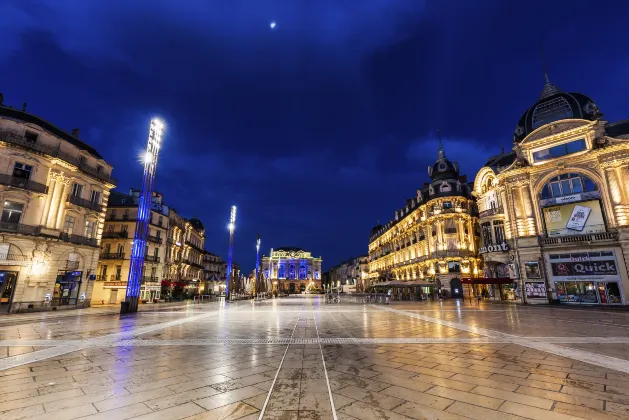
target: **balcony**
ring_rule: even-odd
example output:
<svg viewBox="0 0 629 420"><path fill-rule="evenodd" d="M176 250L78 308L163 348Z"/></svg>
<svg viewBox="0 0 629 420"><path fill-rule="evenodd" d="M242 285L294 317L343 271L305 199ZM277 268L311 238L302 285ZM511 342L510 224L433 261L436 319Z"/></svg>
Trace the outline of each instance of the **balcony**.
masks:
<svg viewBox="0 0 629 420"><path fill-rule="evenodd" d="M129 235L127 231L121 231L117 232L111 231L106 231L102 233L102 238L109 239L114 238L118 238L125 239L129 237Z"/></svg>
<svg viewBox="0 0 629 420"><path fill-rule="evenodd" d="M35 192L44 194L48 194L48 188L46 185L29 180L24 178L12 176L13 175L0 174L0 184Z"/></svg>
<svg viewBox="0 0 629 420"><path fill-rule="evenodd" d="M125 253L115 252L101 252L99 256L99 258L105 260L105 259L110 260L123 260L125 257Z"/></svg>
<svg viewBox="0 0 629 420"><path fill-rule="evenodd" d="M199 264L188 259L184 259L183 262L184 263L193 267L199 268L202 269L205 267L201 264Z"/></svg>
<svg viewBox="0 0 629 420"><path fill-rule="evenodd" d="M97 238L90 238L78 235L70 234L62 232L59 237L60 240L80 245L97 246Z"/></svg>
<svg viewBox="0 0 629 420"><path fill-rule="evenodd" d="M2 231L20 234L29 235L39 235L41 231L41 226L34 226L11 222L1 221L0 224L0 231Z"/></svg>
<svg viewBox="0 0 629 420"><path fill-rule="evenodd" d="M158 277L154 276L143 276L142 279L142 283L154 283L159 281Z"/></svg>
<svg viewBox="0 0 629 420"><path fill-rule="evenodd" d="M119 275L113 275L115 274L108 275L104 274L106 275L97 275L96 277L96 281L121 281L121 276Z"/></svg>
<svg viewBox="0 0 629 420"><path fill-rule="evenodd" d="M499 214L504 214L504 209L503 207L499 207L497 208L491 208L480 212L479 214L479 218L481 218L493 216Z"/></svg>
<svg viewBox="0 0 629 420"><path fill-rule="evenodd" d="M566 244L573 243L577 244L582 243L590 243L608 241L614 241L618 240L618 232L604 232L600 233L595 233L589 234L568 236L548 237L549 238L540 237L540 245L549 245Z"/></svg>
<svg viewBox="0 0 629 420"><path fill-rule="evenodd" d="M130 215L126 214L120 215L111 214L107 214L105 220L108 221L121 221L125 222L130 221L136 221L136 219L135 218L131 218Z"/></svg>
<svg viewBox="0 0 629 420"><path fill-rule="evenodd" d="M149 235L148 234L147 239L148 241L153 243L162 244L163 242L163 238L157 236Z"/></svg>
<svg viewBox="0 0 629 420"><path fill-rule="evenodd" d="M187 240L185 241L186 245L187 245L198 251L202 253L205 252L204 249L198 246L197 245L190 241Z"/></svg>
<svg viewBox="0 0 629 420"><path fill-rule="evenodd" d="M160 257L155 255L145 255L144 260L148 262L160 263Z"/></svg>
<svg viewBox="0 0 629 420"><path fill-rule="evenodd" d="M90 201L77 196L72 195L68 195L67 199L67 203L68 202L81 207L87 208L94 211L98 212L102 212L102 206L98 203L92 202Z"/></svg>
<svg viewBox="0 0 629 420"><path fill-rule="evenodd" d="M22 135L11 131L0 131L0 141L12 144L35 152L44 154L54 158L58 158L67 162L77 167L82 171L90 176L105 182L113 184L117 184L117 180L110 175L105 173L97 167L95 168L80 160L78 156L74 156L61 151L58 147L53 147L42 144L35 141L31 141L27 139Z"/></svg>
<svg viewBox="0 0 629 420"><path fill-rule="evenodd" d="M29 256L13 254L9 253L3 253L5 254L0 254L0 261L27 261L31 259Z"/></svg>

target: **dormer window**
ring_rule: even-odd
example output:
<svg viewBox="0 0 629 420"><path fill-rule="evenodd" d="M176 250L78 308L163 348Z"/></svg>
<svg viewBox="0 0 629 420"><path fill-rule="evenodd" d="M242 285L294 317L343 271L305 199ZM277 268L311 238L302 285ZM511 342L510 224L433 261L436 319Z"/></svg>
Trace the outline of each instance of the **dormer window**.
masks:
<svg viewBox="0 0 629 420"><path fill-rule="evenodd" d="M24 137L27 142L34 143L37 141L38 135L36 132L26 131Z"/></svg>
<svg viewBox="0 0 629 420"><path fill-rule="evenodd" d="M565 143L546 149L544 149L533 152L533 158L534 162L540 162L586 150L586 143L584 139L580 139Z"/></svg>

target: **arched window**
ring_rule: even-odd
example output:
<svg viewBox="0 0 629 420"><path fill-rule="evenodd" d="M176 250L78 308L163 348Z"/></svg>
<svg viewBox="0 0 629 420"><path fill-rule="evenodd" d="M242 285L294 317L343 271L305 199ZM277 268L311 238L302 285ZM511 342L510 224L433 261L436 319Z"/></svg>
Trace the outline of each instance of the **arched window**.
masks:
<svg viewBox="0 0 629 420"><path fill-rule="evenodd" d="M440 187L440 192L448 192L452 191L452 188L449 183L443 181Z"/></svg>
<svg viewBox="0 0 629 420"><path fill-rule="evenodd" d="M288 278L291 279L296 279L296 268L294 264L290 264L288 270Z"/></svg>
<svg viewBox="0 0 629 420"><path fill-rule="evenodd" d="M280 264L278 271L278 278L286 278L286 269L284 264Z"/></svg>
<svg viewBox="0 0 629 420"><path fill-rule="evenodd" d="M299 279L304 280L302 279L306 279L306 269L305 265L301 264L299 270Z"/></svg>
<svg viewBox="0 0 629 420"><path fill-rule="evenodd" d="M549 199L549 198L565 196L585 192L597 191L598 189L597 185L588 177L584 175L576 173L566 173L568 174L563 174L549 180L547 184L544 185L541 192L541 199Z"/></svg>

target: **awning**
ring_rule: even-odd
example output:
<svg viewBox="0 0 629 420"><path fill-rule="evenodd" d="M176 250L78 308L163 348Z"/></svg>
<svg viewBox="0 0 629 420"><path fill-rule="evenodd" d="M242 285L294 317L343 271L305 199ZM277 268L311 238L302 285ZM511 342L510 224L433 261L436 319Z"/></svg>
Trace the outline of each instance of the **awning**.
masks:
<svg viewBox="0 0 629 420"><path fill-rule="evenodd" d="M462 278L461 280L462 284L508 284L515 283L516 280L509 278L489 278L483 277L485 278Z"/></svg>

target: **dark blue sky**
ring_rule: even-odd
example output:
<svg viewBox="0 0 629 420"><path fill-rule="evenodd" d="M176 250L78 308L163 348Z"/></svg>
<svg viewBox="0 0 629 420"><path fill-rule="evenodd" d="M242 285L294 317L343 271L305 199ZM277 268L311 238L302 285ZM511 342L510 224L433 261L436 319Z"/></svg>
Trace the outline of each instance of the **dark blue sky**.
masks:
<svg viewBox="0 0 629 420"><path fill-rule="evenodd" d="M206 249L226 257L228 239L226 227L231 204L239 205L234 257L247 271L254 267L256 233L262 234L264 250L282 245L301 246L323 257L326 268L367 251L369 230L379 220L385 222L427 178L426 167L436 159L436 128L440 129L447 155L471 178L488 157L511 145L513 129L521 114L536 101L544 84L538 43L543 42L550 79L562 90L582 92L594 98L609 121L627 118L629 60L626 28L629 1L579 1L263 0L108 1L104 0L5 0L0 3L2 38L0 42L0 88L6 103L18 107L28 101L28 110L68 130L79 126L82 139L94 146L114 167L120 191L139 186L142 171L137 157L145 144L150 117L160 115L167 124L156 184L168 203L186 217L199 216L207 228Z"/></svg>

